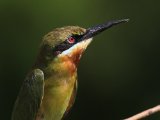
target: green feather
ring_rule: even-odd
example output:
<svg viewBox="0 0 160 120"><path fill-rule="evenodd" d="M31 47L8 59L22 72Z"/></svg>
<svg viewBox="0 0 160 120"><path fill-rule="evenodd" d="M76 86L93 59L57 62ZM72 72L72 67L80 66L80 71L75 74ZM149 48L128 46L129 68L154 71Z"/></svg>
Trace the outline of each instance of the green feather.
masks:
<svg viewBox="0 0 160 120"><path fill-rule="evenodd" d="M26 77L21 88L15 104L12 115L12 120L35 120L36 116L37 113L40 106L41 102L44 92L44 76L43 72L39 69L34 69L36 70L31 71Z"/></svg>

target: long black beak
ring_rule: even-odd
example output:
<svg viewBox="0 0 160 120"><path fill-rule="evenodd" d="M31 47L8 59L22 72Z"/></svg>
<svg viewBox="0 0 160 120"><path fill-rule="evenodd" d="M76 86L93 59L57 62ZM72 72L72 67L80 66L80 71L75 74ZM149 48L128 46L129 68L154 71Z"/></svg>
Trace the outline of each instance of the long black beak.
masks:
<svg viewBox="0 0 160 120"><path fill-rule="evenodd" d="M115 20L109 21L106 23L98 25L95 26L87 29L86 32L81 39L82 40L88 39L93 37L98 34L111 27L115 25L117 25L121 23L124 23L129 21L129 19L123 19L119 20Z"/></svg>

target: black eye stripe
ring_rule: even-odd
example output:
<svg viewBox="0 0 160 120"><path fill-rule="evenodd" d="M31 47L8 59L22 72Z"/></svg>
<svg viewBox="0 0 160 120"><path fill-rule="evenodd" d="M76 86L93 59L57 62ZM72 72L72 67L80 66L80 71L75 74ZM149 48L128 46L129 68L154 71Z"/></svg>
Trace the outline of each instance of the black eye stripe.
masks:
<svg viewBox="0 0 160 120"><path fill-rule="evenodd" d="M83 35L72 35L70 36L63 42L55 47L53 50L55 53L57 51L62 52L68 49L74 45L75 44L79 42L80 42L80 37L81 39ZM69 43L68 40L69 37L73 37L75 40L75 42L73 43Z"/></svg>
<svg viewBox="0 0 160 120"><path fill-rule="evenodd" d="M64 42L59 45L55 47L55 50L61 51L61 52L65 50L67 50L65 49L69 47L69 44L66 42Z"/></svg>

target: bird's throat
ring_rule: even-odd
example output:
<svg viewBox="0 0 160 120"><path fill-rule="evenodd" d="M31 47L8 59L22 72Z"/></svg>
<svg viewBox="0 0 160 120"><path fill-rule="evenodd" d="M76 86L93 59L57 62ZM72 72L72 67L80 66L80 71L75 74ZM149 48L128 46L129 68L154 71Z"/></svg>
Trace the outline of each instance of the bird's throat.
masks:
<svg viewBox="0 0 160 120"><path fill-rule="evenodd" d="M59 55L56 57L58 57L63 60L65 61L69 61L76 65L77 66L83 53L86 49L89 44L91 43L92 39L92 38L85 40L78 43L74 45L69 49L63 52Z"/></svg>

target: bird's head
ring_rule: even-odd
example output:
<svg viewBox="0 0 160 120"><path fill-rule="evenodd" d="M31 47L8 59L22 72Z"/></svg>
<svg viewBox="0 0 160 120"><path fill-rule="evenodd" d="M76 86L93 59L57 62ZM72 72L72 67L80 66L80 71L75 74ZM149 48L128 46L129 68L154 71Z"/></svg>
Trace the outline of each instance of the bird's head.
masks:
<svg viewBox="0 0 160 120"><path fill-rule="evenodd" d="M116 20L110 21L104 24L102 24L86 29L76 26L68 26L54 29L53 31L44 36L44 38L41 47L40 55L41 60L46 61L51 61L56 58L59 58L65 60L69 60L73 62L76 66L80 59L82 54L85 50L92 40L92 38L96 35L109 28L115 25L129 21L127 20L129 19L124 19L122 20Z"/></svg>
<svg viewBox="0 0 160 120"><path fill-rule="evenodd" d="M43 42L43 46L47 48L49 53L50 51L50 59L52 55L54 59L55 58L68 58L74 62L76 62L75 63L79 61L78 59L79 59L82 53L90 42L91 42L91 38L86 40L82 40L83 35L86 33L86 29L76 26L65 26L67 27L57 28L51 32L46 35L45 36Z"/></svg>

